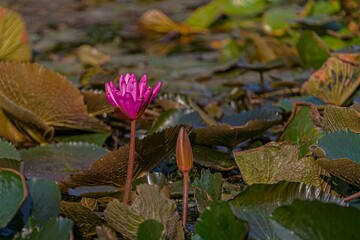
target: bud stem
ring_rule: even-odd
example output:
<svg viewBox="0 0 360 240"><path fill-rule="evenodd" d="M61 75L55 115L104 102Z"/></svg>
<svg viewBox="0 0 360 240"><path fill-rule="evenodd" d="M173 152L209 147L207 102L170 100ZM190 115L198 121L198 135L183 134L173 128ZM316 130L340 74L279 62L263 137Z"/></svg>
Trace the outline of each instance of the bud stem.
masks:
<svg viewBox="0 0 360 240"><path fill-rule="evenodd" d="M123 203L128 204L129 202L132 185L133 171L134 166L135 148L135 142L136 124L136 120L131 120L131 131L129 151L129 157L127 173L125 188L124 196L123 199Z"/></svg>
<svg viewBox="0 0 360 240"><path fill-rule="evenodd" d="M187 171L185 172L183 172L183 197L182 212L182 216L183 226L185 230L187 226L187 221L188 203L188 184L189 172Z"/></svg>

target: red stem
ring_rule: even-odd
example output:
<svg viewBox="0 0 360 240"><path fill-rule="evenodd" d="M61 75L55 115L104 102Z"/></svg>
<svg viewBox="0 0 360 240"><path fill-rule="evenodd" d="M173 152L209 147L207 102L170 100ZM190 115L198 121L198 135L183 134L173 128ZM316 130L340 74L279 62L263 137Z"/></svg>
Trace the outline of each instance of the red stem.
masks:
<svg viewBox="0 0 360 240"><path fill-rule="evenodd" d="M346 202L353 200L360 197L360 192L358 192L354 194L347 197L343 198L343 201Z"/></svg>
<svg viewBox="0 0 360 240"><path fill-rule="evenodd" d="M131 133L129 151L129 157L127 173L125 188L124 196L123 199L123 203L128 204L129 202L132 185L133 171L134 166L135 148L135 142L136 124L136 120L131 120Z"/></svg>
<svg viewBox="0 0 360 240"><path fill-rule="evenodd" d="M183 198L182 215L183 226L186 230L187 223L187 219L188 205L188 182L189 172L183 172Z"/></svg>

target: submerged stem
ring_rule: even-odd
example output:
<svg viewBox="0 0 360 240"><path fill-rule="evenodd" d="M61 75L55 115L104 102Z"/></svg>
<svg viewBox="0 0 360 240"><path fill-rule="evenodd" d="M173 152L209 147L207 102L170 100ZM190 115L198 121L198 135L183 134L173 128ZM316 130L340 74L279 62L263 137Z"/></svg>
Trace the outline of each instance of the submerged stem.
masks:
<svg viewBox="0 0 360 240"><path fill-rule="evenodd" d="M136 120L131 120L131 131L129 151L129 157L127 173L125 188L124 196L123 199L123 203L128 204L129 202L131 190L131 186L133 175L134 162L135 152L135 140L136 124Z"/></svg>
<svg viewBox="0 0 360 240"><path fill-rule="evenodd" d="M187 223L187 219L188 205L188 181L189 173L190 172L186 171L184 172L183 173L183 199L182 212L182 216L183 226L186 230Z"/></svg>

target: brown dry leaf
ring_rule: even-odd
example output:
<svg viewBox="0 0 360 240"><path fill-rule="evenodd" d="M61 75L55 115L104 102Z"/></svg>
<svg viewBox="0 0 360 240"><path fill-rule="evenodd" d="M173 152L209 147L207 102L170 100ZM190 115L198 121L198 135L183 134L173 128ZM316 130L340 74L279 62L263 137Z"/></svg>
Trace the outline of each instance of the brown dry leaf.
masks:
<svg viewBox="0 0 360 240"><path fill-rule="evenodd" d="M82 197L81 201L79 203L83 206L88 208L93 211L97 211L98 207L98 205L97 200L93 198L83 197Z"/></svg>
<svg viewBox="0 0 360 240"><path fill-rule="evenodd" d="M79 47L78 52L78 56L80 59L80 60L82 63L94 66L99 66L110 61L111 57L105 53L96 48L89 45L83 45Z"/></svg>
<svg viewBox="0 0 360 240"><path fill-rule="evenodd" d="M70 179L60 182L59 187L62 192L66 193L68 188L74 188L82 186L112 185L124 188L127 171L127 166L129 150L129 146L127 145L108 153L102 157L90 166L90 169L71 176ZM176 141L180 126L166 129L162 131L146 137L141 140L136 139L136 149L134 169L134 179L149 171L159 164L164 158L175 151Z"/></svg>
<svg viewBox="0 0 360 240"><path fill-rule="evenodd" d="M49 141L52 137L53 133L52 127L76 129L101 132L108 131L109 127L94 117L89 116L81 94L77 88L69 81L64 77L37 64L10 62L0 62L0 105L4 112L11 122L16 123L16 127L24 132L36 141L40 143Z"/></svg>
<svg viewBox="0 0 360 240"><path fill-rule="evenodd" d="M356 90L360 85L360 65L359 56L347 54L342 55L329 57L326 62L322 65L320 69L313 73L307 81L303 84L302 89L302 93L310 94L317 97L327 103L342 106Z"/></svg>
<svg viewBox="0 0 360 240"><path fill-rule="evenodd" d="M0 7L0 60L11 61L31 61L31 50L29 44L28 35L25 24L22 18L19 14L14 11L4 8Z"/></svg>
<svg viewBox="0 0 360 240"><path fill-rule="evenodd" d="M116 240L118 239L115 231L112 229L105 226L97 226L96 229L97 234L98 238L98 240Z"/></svg>
<svg viewBox="0 0 360 240"><path fill-rule="evenodd" d="M110 113L114 111L114 107L110 104L106 98L104 91L100 93L92 91L81 91L82 95L84 96L84 100L87 106L88 112L90 116L95 116L100 115L106 113Z"/></svg>
<svg viewBox="0 0 360 240"><path fill-rule="evenodd" d="M318 165L323 169L327 170L330 174L339 178L355 186L360 187L360 164L357 163L351 160L346 158L342 159L329 160L325 158L321 158L316 161L317 165Z"/></svg>
<svg viewBox="0 0 360 240"><path fill-rule="evenodd" d="M324 110L323 118L320 122L320 126L322 127L325 132L333 132L341 130L347 130L347 129L355 133L360 133L360 114L356 110L351 108L331 106L327 106Z"/></svg>
<svg viewBox="0 0 360 240"><path fill-rule="evenodd" d="M306 157L299 159L299 151L298 146L288 142L271 142L258 148L244 151L238 151L234 153L235 159L241 172L241 174L244 180L248 185L255 184L272 184L283 180L295 182L302 182L316 186L320 186L319 178L317 172L314 157Z"/></svg>
<svg viewBox="0 0 360 240"><path fill-rule="evenodd" d="M178 224L180 217L176 209L176 202L167 198L158 185L152 185L142 184L137 186L137 191L139 194L135 199L133 204L129 206L116 199L109 203L108 206L104 212L107 221L115 230L119 232L127 239L137 239L137 232L140 225L144 220L153 219L160 223L164 226L167 239L179 239L178 232Z"/></svg>
<svg viewBox="0 0 360 240"><path fill-rule="evenodd" d="M60 205L60 214L65 216L73 220L75 224L76 229L77 229L83 238L90 238L96 236L96 226L101 225L105 223L103 219L101 218L94 212L88 208L81 205L81 204L74 202L70 202L62 201Z"/></svg>
<svg viewBox="0 0 360 240"><path fill-rule="evenodd" d="M275 53L271 47L268 44L265 39L258 34L254 32L242 30L240 31L241 35L245 38L245 40L249 41L253 44L255 49L256 49L255 52L248 54L248 62L252 63L253 62L257 62L264 63L272 61L276 59L277 58ZM246 48L247 50L251 49L253 48Z"/></svg>

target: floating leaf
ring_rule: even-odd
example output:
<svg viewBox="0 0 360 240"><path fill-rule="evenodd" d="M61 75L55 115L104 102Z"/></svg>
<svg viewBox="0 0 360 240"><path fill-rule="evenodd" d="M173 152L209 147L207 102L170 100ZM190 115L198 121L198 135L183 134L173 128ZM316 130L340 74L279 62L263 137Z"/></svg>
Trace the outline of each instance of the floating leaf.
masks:
<svg viewBox="0 0 360 240"><path fill-rule="evenodd" d="M177 239L177 224L180 223L179 219L179 215L176 210L176 205L174 201L166 198L160 188L156 185L149 185L143 184L137 186L137 191L139 194L136 198L131 206L121 203L116 199L115 199L109 203L105 211L105 216L107 221L114 229L122 234L126 239L136 239L137 234L141 223L148 219L152 219L163 225L165 230L165 234L168 239Z"/></svg>
<svg viewBox="0 0 360 240"><path fill-rule="evenodd" d="M248 222L250 227L249 237L253 239L279 239L276 235L274 230L270 224L268 217L277 207L289 204L295 199L307 199L311 200L316 199L326 202L332 202L340 204L344 204L344 202L339 198L323 192L319 189L312 186L301 183L282 181L275 184L255 184L250 186L236 196L233 200L229 200L235 215L239 218Z"/></svg>
<svg viewBox="0 0 360 240"><path fill-rule="evenodd" d="M99 146L103 146L106 140L111 134L112 133L81 133L83 134L73 135L69 135L59 136L61 135L55 136L55 140L58 142L79 142L91 144L95 144Z"/></svg>
<svg viewBox="0 0 360 240"><path fill-rule="evenodd" d="M28 35L25 24L23 18L19 14L14 11L1 7L0 8L0 60L5 61L31 61L31 50L29 44Z"/></svg>
<svg viewBox="0 0 360 240"><path fill-rule="evenodd" d="M264 27L265 30L270 33L277 36L285 34L285 31L290 27L291 21L297 18L297 13L295 9L294 8L290 8L288 6L284 7L275 7L268 10L265 13L262 20Z"/></svg>
<svg viewBox="0 0 360 240"><path fill-rule="evenodd" d="M211 1L211 2L198 8L194 11L191 14L186 20L185 22L191 26L201 28L207 28L221 16L222 10L220 2L216 1Z"/></svg>
<svg viewBox="0 0 360 240"><path fill-rule="evenodd" d="M96 48L86 44L81 46L80 46L78 50L78 58L79 56L81 62L84 64L95 66L97 66L101 65L110 61L111 57L105 53Z"/></svg>
<svg viewBox="0 0 360 240"><path fill-rule="evenodd" d="M17 126L34 140L40 143L51 141L53 134L53 127L58 128L65 128L104 132L110 129L97 119L88 115L83 99L79 91L64 77L41 66L36 64L9 62L0 62L0 105L5 114L12 122L16 122Z"/></svg>
<svg viewBox="0 0 360 240"><path fill-rule="evenodd" d="M0 168L8 168L12 169L21 173L23 173L23 162L18 160L5 158L0 158Z"/></svg>
<svg viewBox="0 0 360 240"><path fill-rule="evenodd" d="M209 208L208 208L203 212L198 220L195 225L195 233L203 239L209 240L228 239L235 239L239 240L243 239L245 240L248 234L249 228L248 224L244 221L237 219L234 215L232 211L228 202L221 201L211 203Z"/></svg>
<svg viewBox="0 0 360 240"><path fill-rule="evenodd" d="M258 148L244 151L238 151L234 153L235 158L245 182L249 185L257 183L276 183L283 180L298 182L302 182L316 186L320 186L314 159L311 157L306 157L299 160L299 150L296 145L286 142L277 143L275 142L271 142Z"/></svg>
<svg viewBox="0 0 360 240"><path fill-rule="evenodd" d="M100 115L106 113L110 113L114 111L114 109L112 105L107 100L104 92L98 93L100 92L88 91L82 91L81 93L84 97L85 104L86 104L89 115L94 116Z"/></svg>
<svg viewBox="0 0 360 240"><path fill-rule="evenodd" d="M104 220L101 218L94 212L88 208L81 205L81 204L74 202L70 202L62 201L60 207L60 211L61 215L63 215L73 220L75 224L77 230L81 235L81 236L85 238L89 238L95 236L96 234L96 226L104 224Z"/></svg>
<svg viewBox="0 0 360 240"><path fill-rule="evenodd" d="M107 197L115 195L118 195L119 191L119 189L117 187L105 185L101 185L97 186L86 186L74 188L75 189L69 188L67 193L70 195L77 197L90 197L94 198Z"/></svg>
<svg viewBox="0 0 360 240"><path fill-rule="evenodd" d="M24 162L25 168L25 175L30 178L36 177L39 178L48 178L56 180L62 180L74 173L83 170L88 169L88 167L100 157L108 153L105 149L94 144L69 142L71 143L60 143L51 145L41 146L21 151L21 157Z"/></svg>
<svg viewBox="0 0 360 240"><path fill-rule="evenodd" d="M5 158L19 160L20 162L20 154L13 145L9 142L2 140L0 140L0 158Z"/></svg>
<svg viewBox="0 0 360 240"><path fill-rule="evenodd" d="M348 159L340 159L330 160L322 158L316 161L317 165L318 165L323 169L324 169L332 175L342 179L342 180L358 187L360 187L360 164Z"/></svg>
<svg viewBox="0 0 360 240"><path fill-rule="evenodd" d="M221 194L223 181L222 177L220 173L211 174L209 170L202 170L200 180L196 178L193 184L195 191L195 199L197 203L197 208L200 213L204 212L207 206L208 207L209 206L211 202L221 200Z"/></svg>
<svg viewBox="0 0 360 240"><path fill-rule="evenodd" d="M160 223L154 220L150 219L141 223L138 229L137 238L137 240L158 240L163 239L164 231L164 226Z"/></svg>
<svg viewBox="0 0 360 240"><path fill-rule="evenodd" d="M73 222L69 219L61 217L57 217L59 218L52 218L46 221L43 225L39 232L33 232L25 239L33 240L44 239L63 240L67 240L71 239L72 235Z"/></svg>
<svg viewBox="0 0 360 240"><path fill-rule="evenodd" d="M194 159L195 163L199 164L202 166L223 171L229 171L234 169L237 168L236 162L231 157L231 153L220 151L210 147L198 145L194 145L193 148Z"/></svg>
<svg viewBox="0 0 360 240"><path fill-rule="evenodd" d="M307 30L302 33L300 38L296 46L299 54L302 60L305 67L308 68L312 68L317 69L323 65L323 64L329 56L330 54L328 47L326 45L316 33L312 31Z"/></svg>
<svg viewBox="0 0 360 240"><path fill-rule="evenodd" d="M312 105L300 103L295 103L293 109L293 111L288 121L287 125L283 134L280 138L280 141L289 141L299 146L299 158L307 156L311 153L310 146L316 144L318 140L321 136L321 133L315 128L315 124L313 122L313 118L319 118L320 116L316 109Z"/></svg>
<svg viewBox="0 0 360 240"><path fill-rule="evenodd" d="M352 160L360 164L360 148L359 150L360 142L360 134L358 134L346 131L337 131L331 133L325 134L319 141L318 146L323 149L328 159L332 159L347 158Z"/></svg>
<svg viewBox="0 0 360 240"><path fill-rule="evenodd" d="M34 179L29 179L27 183L28 190L32 200L31 223L37 226L42 226L48 219L57 217L59 215L59 211L61 198L60 192L57 185L54 180Z"/></svg>
<svg viewBox="0 0 360 240"><path fill-rule="evenodd" d="M195 143L201 145L214 146L226 146L232 148L238 144L253 137L257 136L278 122L282 118L279 114L273 111L269 111L264 109L259 109L247 112L243 112L232 116L227 116L222 119L223 124L214 125L203 128L197 128L193 130L195 137Z"/></svg>
<svg viewBox="0 0 360 240"><path fill-rule="evenodd" d="M295 200L290 206L283 206L276 209L271 216L271 221L273 228L281 239L331 239L356 239L360 238L360 234L358 230L358 220L360 217L360 211L353 207L346 207L337 205L333 203L325 203L318 201L311 201Z"/></svg>
<svg viewBox="0 0 360 240"><path fill-rule="evenodd" d="M235 15L239 16L254 15L263 11L266 6L266 1L264 0L252 0L242 1L226 0L224 1L218 1L222 3L223 3L223 10L226 15Z"/></svg>
<svg viewBox="0 0 360 240"><path fill-rule="evenodd" d="M12 169L8 168L0 168L0 199L1 197L0 206L0 229L6 226L11 220L15 215L27 196L27 188L26 188L24 176L18 172Z"/></svg>
<svg viewBox="0 0 360 240"><path fill-rule="evenodd" d="M122 187L125 185L129 148L130 147L127 145L116 150L110 152L103 156L91 165L90 169L71 176L69 180L63 181L58 184L62 192L67 192L68 188L74 188L82 186L111 185ZM134 174L134 179L149 171L159 164L164 158L175 151L176 141L180 127L173 127L146 137L141 140L136 139L136 148Z"/></svg>
<svg viewBox="0 0 360 240"><path fill-rule="evenodd" d="M327 132L333 132L341 130L347 130L347 129L355 133L360 133L360 114L354 109L342 107L330 106L326 106L324 110L323 117L322 121L321 119L320 125L326 133Z"/></svg>
<svg viewBox="0 0 360 240"><path fill-rule="evenodd" d="M324 101L324 102L340 106L342 106L356 90L360 85L360 61L355 64L343 61L335 56L329 58L321 67L319 70L312 74L308 81L305 82L302 87L302 92L310 94ZM315 50L314 46L311 47Z"/></svg>
<svg viewBox="0 0 360 240"><path fill-rule="evenodd" d="M284 98L280 99L279 102L280 107L287 111L287 112L291 112L292 110L293 104L297 102L301 102L310 103L316 106L320 106L325 105L325 103L319 99L315 97L311 96L299 96L301 97Z"/></svg>

